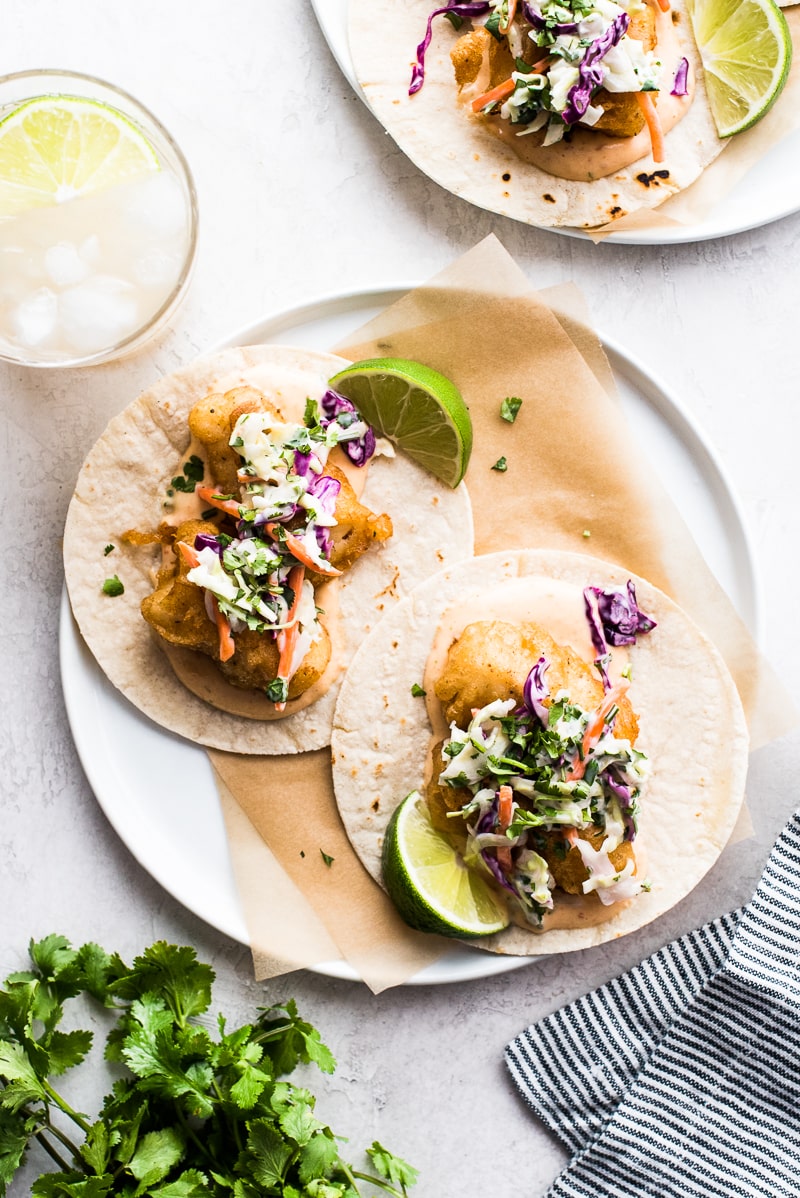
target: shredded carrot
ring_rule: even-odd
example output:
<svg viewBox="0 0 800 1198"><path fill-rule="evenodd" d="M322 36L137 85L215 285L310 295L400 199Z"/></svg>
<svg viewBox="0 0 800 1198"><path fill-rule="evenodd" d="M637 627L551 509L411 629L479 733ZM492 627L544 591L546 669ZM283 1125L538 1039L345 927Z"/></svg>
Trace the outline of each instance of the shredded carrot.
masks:
<svg viewBox="0 0 800 1198"><path fill-rule="evenodd" d="M200 563L199 556L195 548L191 546L187 543L182 541L175 542L175 548L186 563L191 568L196 568Z"/></svg>
<svg viewBox="0 0 800 1198"><path fill-rule="evenodd" d="M327 577L335 577L341 575L342 571L328 564L322 564L313 560L301 540L293 534L275 523L269 523L264 526L266 531L276 542L280 538L294 558L305 566ZM279 536L282 530L283 536Z"/></svg>
<svg viewBox="0 0 800 1198"><path fill-rule="evenodd" d="M299 625L296 619L297 612L299 605L305 573L305 568L301 563L291 569L287 579L287 585L293 590L293 600L287 616L287 627L280 630L277 636L277 643L279 651L279 663L276 678L289 683L292 659L299 634ZM275 704L277 711L285 710L285 702L279 702Z"/></svg>
<svg viewBox="0 0 800 1198"><path fill-rule="evenodd" d="M516 84L513 78L510 78L473 100L471 106L473 111L477 113L490 104L505 99L515 90Z"/></svg>
<svg viewBox="0 0 800 1198"><path fill-rule="evenodd" d="M219 657L221 662L226 662L232 657L235 651L235 644L232 636L230 623L228 619L220 609L216 596L209 593L211 605L219 637Z"/></svg>
<svg viewBox="0 0 800 1198"><path fill-rule="evenodd" d="M513 793L509 785L505 784L500 786L498 793L498 827L503 832L510 826L512 815ZM496 857L501 869L507 872L511 870L513 864L510 845L498 845L496 849Z"/></svg>
<svg viewBox="0 0 800 1198"><path fill-rule="evenodd" d="M219 492L211 487L204 486L196 488L196 493L203 501L236 519L240 519L240 504L234 500L228 499L223 499L219 497Z"/></svg>
<svg viewBox="0 0 800 1198"><path fill-rule="evenodd" d="M637 92L636 96L648 127L652 148L652 156L655 163L662 163L664 159L664 136L657 110L650 93L644 92Z"/></svg>
<svg viewBox="0 0 800 1198"><path fill-rule="evenodd" d="M511 786L505 784L500 786L498 793L498 823L501 830L505 831L511 823L512 812L513 792Z"/></svg>
<svg viewBox="0 0 800 1198"><path fill-rule="evenodd" d="M670 9L670 0L657 0L659 7L662 12L668 12Z"/></svg>
<svg viewBox="0 0 800 1198"><path fill-rule="evenodd" d="M591 718L584 732L581 755L567 778L568 781L579 779L584 776L587 759L589 752L602 735L605 725L606 718L615 706L628 690L630 684L628 679L622 679L607 692L602 703Z"/></svg>
<svg viewBox="0 0 800 1198"><path fill-rule="evenodd" d="M517 0L508 0L508 10L506 22L498 24L498 31L503 35L507 34L516 14Z"/></svg>
<svg viewBox="0 0 800 1198"><path fill-rule="evenodd" d="M516 80L510 78L472 101L471 106L473 111L477 113L489 105L507 98L514 90L516 86ZM550 64L552 60L549 55L528 67L527 74L542 73Z"/></svg>

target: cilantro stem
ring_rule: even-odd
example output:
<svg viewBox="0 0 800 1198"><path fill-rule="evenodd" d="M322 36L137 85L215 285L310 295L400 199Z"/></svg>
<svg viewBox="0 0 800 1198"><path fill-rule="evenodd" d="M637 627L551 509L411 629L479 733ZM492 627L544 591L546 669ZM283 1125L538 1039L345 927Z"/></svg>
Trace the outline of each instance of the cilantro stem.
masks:
<svg viewBox="0 0 800 1198"><path fill-rule="evenodd" d="M183 1111L179 1105L175 1102L174 1108L182 1128L188 1137L195 1145L205 1158L213 1161L213 1158L209 1152L187 1120Z"/></svg>
<svg viewBox="0 0 800 1198"><path fill-rule="evenodd" d="M70 1118L87 1134L90 1129L90 1125L78 1112L74 1110L50 1084L46 1079L41 1079L41 1083L45 1091L62 1112Z"/></svg>
<svg viewBox="0 0 800 1198"><path fill-rule="evenodd" d="M44 1150L65 1174L71 1172L71 1167L61 1156L55 1148L44 1135L45 1128L34 1132L34 1137ZM53 1132L52 1126L48 1125L48 1129Z"/></svg>
<svg viewBox="0 0 800 1198"><path fill-rule="evenodd" d="M404 1186L400 1191L383 1179L375 1176L362 1173L352 1169L346 1162L341 1161L339 1165L356 1192L360 1193L356 1184L356 1179L365 1181L384 1190L395 1198L407 1198L407 1191Z"/></svg>

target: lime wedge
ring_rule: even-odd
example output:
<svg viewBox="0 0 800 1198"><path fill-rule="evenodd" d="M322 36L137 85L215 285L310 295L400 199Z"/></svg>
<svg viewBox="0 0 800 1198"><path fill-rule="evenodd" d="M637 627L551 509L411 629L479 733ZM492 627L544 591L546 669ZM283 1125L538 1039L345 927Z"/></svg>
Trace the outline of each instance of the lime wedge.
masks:
<svg viewBox="0 0 800 1198"><path fill-rule="evenodd" d="M402 359L383 358L358 362L335 375L330 381L332 388L350 398L364 419L380 434L390 439L406 454L441 481L454 488L461 481L467 468L472 446L472 426L467 406L455 385L440 373L420 363Z"/></svg>
<svg viewBox="0 0 800 1198"><path fill-rule="evenodd" d="M690 0L690 10L695 38L702 58L710 104L719 135L725 138L749 128L768 112L786 83L792 58L791 36L784 15L774 0Z"/></svg>
<svg viewBox="0 0 800 1198"><path fill-rule="evenodd" d="M405 922L419 930L459 938L488 936L508 927L509 918L504 905L489 883L467 867L448 839L431 824L427 806L419 792L413 790L396 810L387 829L382 855L383 877L389 894Z"/></svg>
<svg viewBox="0 0 800 1198"><path fill-rule="evenodd" d="M158 155L139 129L119 111L102 103L72 96L44 96L27 101L0 120L0 218L17 215L34 208L49 206L103 189L159 168Z"/></svg>

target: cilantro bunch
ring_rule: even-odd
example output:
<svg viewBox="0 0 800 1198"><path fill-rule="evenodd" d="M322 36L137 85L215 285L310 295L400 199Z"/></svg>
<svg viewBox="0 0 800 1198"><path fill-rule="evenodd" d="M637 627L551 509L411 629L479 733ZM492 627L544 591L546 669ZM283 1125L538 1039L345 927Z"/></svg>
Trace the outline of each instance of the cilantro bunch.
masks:
<svg viewBox="0 0 800 1198"><path fill-rule="evenodd" d="M129 966L92 943L75 950L64 937L53 935L30 945L31 970L10 975L0 991L0 1195L4 1193L32 1143L37 1142L50 1156L56 1169L36 1179L30 1192L37 1198L103 1198L108 1195L196 1198L207 1195L253 1198L275 1194L290 1198L359 1198L359 1180L400 1198L416 1180L416 1171L375 1142L368 1151L376 1176L359 1173L340 1157L337 1137L314 1116L315 1099L308 1090L281 1079L301 1063L314 1062L323 1072L333 1072L335 1061L316 1030L299 1017L295 1003L260 1010L254 1022L229 1032L223 1018L200 1020L210 1006L214 972L189 948L156 942ZM94 1120L75 1110L57 1090L52 1080L83 1061L93 1044L90 1030L62 1030L67 1001L85 995L116 1013L104 1055L122 1070Z"/></svg>

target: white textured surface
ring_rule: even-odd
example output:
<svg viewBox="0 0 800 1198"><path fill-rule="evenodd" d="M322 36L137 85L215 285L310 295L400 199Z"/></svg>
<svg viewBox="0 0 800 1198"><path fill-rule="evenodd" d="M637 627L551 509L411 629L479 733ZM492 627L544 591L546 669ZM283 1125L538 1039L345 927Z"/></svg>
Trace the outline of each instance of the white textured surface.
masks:
<svg viewBox="0 0 800 1198"><path fill-rule="evenodd" d="M243 1019L259 1004L295 995L341 1062L334 1078L311 1077L321 1112L349 1142L353 1157L376 1137L423 1169L417 1198L493 1193L495 1198L542 1192L564 1158L516 1099L502 1064L502 1046L522 1025L634 963L672 936L748 898L775 833L796 804L793 786L800 736L795 734L756 755L748 790L756 837L735 846L692 896L662 920L621 942L481 982L371 996L360 986L301 973L263 986L252 983L247 951L204 925L164 893L134 861L105 821L84 778L67 729L58 676L56 631L61 585L60 536L69 495L83 457L108 418L155 379L264 313L319 293L434 273L489 232L495 232L538 286L573 279L584 289L597 324L659 374L695 413L737 485L755 544L765 603L765 647L796 700L800 697L796 596L800 511L796 496L796 278L800 263L800 216L728 240L668 248L596 247L514 224L463 205L431 183L401 156L341 77L314 22L308 2L182 0L55 5L45 0L7 0L0 72L47 66L89 71L127 88L157 113L184 148L196 175L201 209L201 239L196 275L185 306L161 341L130 361L79 373L39 373L1 366L4 639L2 668L0 977L21 964L28 939L58 929L77 942L92 938L128 957L158 937L193 943L218 971L217 1005ZM105 1079L102 1075L85 1082L85 1106ZM12 1187L13 1198L27 1194L32 1169Z"/></svg>

